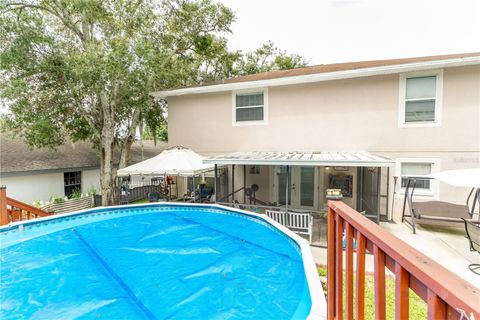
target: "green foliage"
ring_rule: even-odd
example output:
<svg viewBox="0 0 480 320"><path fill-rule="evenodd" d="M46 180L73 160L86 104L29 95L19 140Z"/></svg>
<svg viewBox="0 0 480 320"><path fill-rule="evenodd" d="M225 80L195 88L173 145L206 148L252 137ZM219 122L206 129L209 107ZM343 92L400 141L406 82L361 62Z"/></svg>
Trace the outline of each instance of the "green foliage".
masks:
<svg viewBox="0 0 480 320"><path fill-rule="evenodd" d="M76 188L76 190L75 188L69 197L71 199L80 199L82 196L81 190L78 188Z"/></svg>
<svg viewBox="0 0 480 320"><path fill-rule="evenodd" d="M93 196L97 194L97 190L93 185L91 186L87 189L87 194L91 196Z"/></svg>
<svg viewBox="0 0 480 320"><path fill-rule="evenodd" d="M164 142L168 142L168 127L166 122L164 122L159 125L157 130L154 132L148 127L145 128L142 135L144 140L155 140L159 139L159 140Z"/></svg>
<svg viewBox="0 0 480 320"><path fill-rule="evenodd" d="M164 121L164 104L155 101L148 93L154 90L197 83L202 73L199 68L206 62L217 59L217 54L226 50L226 41L221 35L228 31L234 15L228 8L208 0L196 1L179 0L159 2L155 1L99 0L73 0L67 1L41 0L12 4L5 3L0 6L2 13L0 20L0 40L3 44L0 53L2 78L2 98L9 101L10 113L6 120L8 126L22 136L32 146L54 146L63 142L66 136L76 140L90 140L97 145L101 139L105 121L111 115L115 124L113 131L117 140L121 142L128 134L129 128L137 125L142 117L154 133Z"/></svg>
<svg viewBox="0 0 480 320"><path fill-rule="evenodd" d="M59 204L66 202L64 201L66 200L62 197L60 197L52 196L50 199L50 203Z"/></svg>
<svg viewBox="0 0 480 320"><path fill-rule="evenodd" d="M33 206L37 208L40 208L42 205L42 201L40 200L34 200L32 203Z"/></svg>
<svg viewBox="0 0 480 320"><path fill-rule="evenodd" d="M268 42L256 50L246 54L241 57L236 68L236 73L239 75L245 75L276 70L282 70L303 67L307 64L307 60L296 54L290 55L280 49L272 42Z"/></svg>

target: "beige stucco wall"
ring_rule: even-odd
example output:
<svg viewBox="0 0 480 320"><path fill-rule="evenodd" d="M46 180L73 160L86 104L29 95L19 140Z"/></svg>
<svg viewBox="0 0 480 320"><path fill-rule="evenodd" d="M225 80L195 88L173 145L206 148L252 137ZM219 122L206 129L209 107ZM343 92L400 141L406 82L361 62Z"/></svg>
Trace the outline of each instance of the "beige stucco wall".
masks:
<svg viewBox="0 0 480 320"><path fill-rule="evenodd" d="M439 127L400 128L398 124L400 75L396 74L307 84L275 87L268 88L268 125L232 126L232 92L173 97L169 98L169 144L186 146L202 154L217 154L238 151L367 151L391 158L434 158L439 160L438 170L475 167L480 166L480 66L463 67L443 69L442 122ZM462 203L466 198L465 190L439 184L439 200ZM390 196L393 191L393 179L390 179ZM397 174L396 169L391 168L390 176ZM396 199L397 205L402 201Z"/></svg>
<svg viewBox="0 0 480 320"><path fill-rule="evenodd" d="M480 66L445 69L443 77L443 119L441 127L425 128L398 128L399 82L399 74L297 85L268 88L268 125L232 126L232 97L230 92L173 97L169 98L169 144L190 147L201 153L220 153L238 151L332 150L405 151L478 151L480 138Z"/></svg>

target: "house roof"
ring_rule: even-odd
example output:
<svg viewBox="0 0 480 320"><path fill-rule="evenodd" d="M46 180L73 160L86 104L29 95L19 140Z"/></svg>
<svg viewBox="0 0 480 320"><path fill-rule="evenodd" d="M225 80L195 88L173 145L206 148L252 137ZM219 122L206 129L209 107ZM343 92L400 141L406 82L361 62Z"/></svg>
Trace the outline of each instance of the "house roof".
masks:
<svg viewBox="0 0 480 320"><path fill-rule="evenodd" d="M318 65L286 70L280 70L249 75L232 78L219 81L210 82L197 86L187 87L155 92L150 93L155 97L166 98L172 96L246 89L262 87L296 84L341 79L394 73L407 72L437 68L460 66L465 65L480 64L480 52L468 53L406 58L339 63Z"/></svg>
<svg viewBox="0 0 480 320"><path fill-rule="evenodd" d="M67 142L54 150L49 148L31 149L19 138L12 138L2 134L0 137L0 172L3 174L18 174L35 171L47 171L80 168L99 167L99 159L95 150L91 147L90 143L81 141L75 143ZM137 142L132 146L129 164L133 164L157 155L166 148L166 144L158 141L155 147L153 141L144 141L143 160L140 144ZM117 151L114 156L116 164L119 160L119 155Z"/></svg>
<svg viewBox="0 0 480 320"><path fill-rule="evenodd" d="M203 162L207 164L214 164L229 165L233 164L254 165L271 165L326 166L341 166L364 167L385 167L395 165L395 161L381 156L372 154L368 152L319 152L236 152L207 158Z"/></svg>

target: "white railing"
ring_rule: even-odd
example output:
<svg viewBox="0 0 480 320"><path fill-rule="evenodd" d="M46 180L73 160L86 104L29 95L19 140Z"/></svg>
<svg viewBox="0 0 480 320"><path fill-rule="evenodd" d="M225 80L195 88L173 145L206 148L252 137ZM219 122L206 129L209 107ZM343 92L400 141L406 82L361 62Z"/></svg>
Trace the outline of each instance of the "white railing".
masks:
<svg viewBox="0 0 480 320"><path fill-rule="evenodd" d="M313 218L311 214L307 212L289 212L269 210L265 210L265 214L273 220L299 234L305 234L309 236L309 243L313 242L312 241L312 232Z"/></svg>

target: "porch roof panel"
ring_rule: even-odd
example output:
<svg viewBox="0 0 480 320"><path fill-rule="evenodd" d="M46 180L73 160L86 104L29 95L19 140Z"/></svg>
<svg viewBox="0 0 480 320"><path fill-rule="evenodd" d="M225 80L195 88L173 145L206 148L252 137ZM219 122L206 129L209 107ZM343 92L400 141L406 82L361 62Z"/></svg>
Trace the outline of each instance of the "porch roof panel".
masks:
<svg viewBox="0 0 480 320"><path fill-rule="evenodd" d="M340 166L363 167L389 167L395 164L394 160L381 156L372 154L368 152L277 152L263 152L237 152L206 158L202 161L206 164L215 164L230 165L234 164L257 165L271 165L326 166Z"/></svg>

